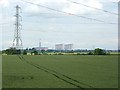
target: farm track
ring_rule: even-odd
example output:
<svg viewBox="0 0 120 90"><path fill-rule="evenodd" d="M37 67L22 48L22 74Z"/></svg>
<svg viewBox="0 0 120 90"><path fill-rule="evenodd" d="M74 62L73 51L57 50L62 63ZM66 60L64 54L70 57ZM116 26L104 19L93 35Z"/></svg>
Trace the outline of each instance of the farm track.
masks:
<svg viewBox="0 0 120 90"><path fill-rule="evenodd" d="M82 82L78 81L70 77L50 69L47 68L28 61L22 55L17 55L19 57L19 59L25 62L30 65L45 72L43 71L52 75L55 76L57 78L67 83L72 85L78 88L80 88L81 90L84 90L85 88L81 86L81 85L87 86L88 88L91 88L95 90L98 90L95 88ZM82 84L80 85L80 84Z"/></svg>

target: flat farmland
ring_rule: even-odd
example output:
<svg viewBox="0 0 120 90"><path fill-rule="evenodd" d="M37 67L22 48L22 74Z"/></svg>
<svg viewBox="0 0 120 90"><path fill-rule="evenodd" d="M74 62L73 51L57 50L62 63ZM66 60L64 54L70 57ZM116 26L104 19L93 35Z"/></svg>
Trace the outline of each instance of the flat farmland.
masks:
<svg viewBox="0 0 120 90"><path fill-rule="evenodd" d="M117 88L118 86L118 56L116 55L104 55L106 56L98 55L37 55L28 55L24 56L16 55L3 55L2 58L2 65L3 73L2 77L3 81L3 88L82 88Z"/></svg>

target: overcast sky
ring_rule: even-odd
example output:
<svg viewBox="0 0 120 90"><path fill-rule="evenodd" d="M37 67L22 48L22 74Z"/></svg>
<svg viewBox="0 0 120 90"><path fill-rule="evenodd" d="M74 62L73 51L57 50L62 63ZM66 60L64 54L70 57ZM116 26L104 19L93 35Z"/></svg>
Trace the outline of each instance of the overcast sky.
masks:
<svg viewBox="0 0 120 90"><path fill-rule="evenodd" d="M15 11L15 6L18 5L20 6L22 11L21 15L23 19L22 20L21 24L22 24L21 36L22 35L23 46L24 48L28 48L38 46L39 41L41 40L42 44L42 46L46 46L50 48L54 48L55 44L58 43L62 43L64 44L71 43L74 45L74 49L79 49L77 48L84 49L91 49L99 47L99 48L108 49L117 49L118 47L118 24L109 24L112 23L118 23L118 15L112 14L98 10L88 7L83 6L79 4L77 4L70 2L71 1L73 1L87 5L92 7L101 9L106 10L110 12L118 13L118 7L117 2L120 0L73 0L67 1L69 0L25 0L34 3L35 5L21 1L22 0L0 0L0 9L1 7L0 16L0 36L2 36L2 39L0 43L0 49L5 49L11 47L13 42L15 26L14 28L15 19L14 16L16 12ZM68 13L75 14L73 15L67 14L51 10L48 9L43 7L37 6L37 3L38 4L43 5L56 10ZM85 17L104 21L105 22L101 22L93 20L83 18L75 16L76 15Z"/></svg>

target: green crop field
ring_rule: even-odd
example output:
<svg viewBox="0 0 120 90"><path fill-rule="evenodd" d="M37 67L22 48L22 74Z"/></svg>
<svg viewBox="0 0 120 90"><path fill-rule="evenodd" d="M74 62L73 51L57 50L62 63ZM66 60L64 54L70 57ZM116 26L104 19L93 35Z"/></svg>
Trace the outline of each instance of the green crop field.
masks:
<svg viewBox="0 0 120 90"><path fill-rule="evenodd" d="M116 55L109 55L103 56L85 55L42 55L36 56L32 55L28 56L18 56L12 55L14 56L7 55L3 55L3 78L2 76L3 82L3 88L117 88L118 86L118 56Z"/></svg>

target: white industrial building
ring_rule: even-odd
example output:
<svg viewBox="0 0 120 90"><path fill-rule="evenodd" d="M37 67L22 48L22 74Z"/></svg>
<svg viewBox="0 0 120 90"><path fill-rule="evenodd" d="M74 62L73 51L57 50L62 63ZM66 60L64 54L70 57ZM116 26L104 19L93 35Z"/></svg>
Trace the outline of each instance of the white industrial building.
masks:
<svg viewBox="0 0 120 90"><path fill-rule="evenodd" d="M64 45L62 44L56 44L55 46L55 50L63 50L64 49Z"/></svg>
<svg viewBox="0 0 120 90"><path fill-rule="evenodd" d="M65 44L64 46L64 50L73 50L73 44Z"/></svg>
<svg viewBox="0 0 120 90"><path fill-rule="evenodd" d="M56 44L55 46L55 50L73 50L73 44Z"/></svg>

